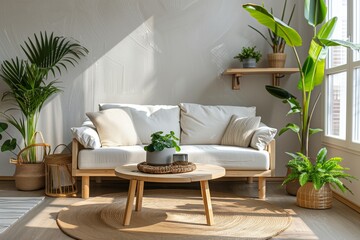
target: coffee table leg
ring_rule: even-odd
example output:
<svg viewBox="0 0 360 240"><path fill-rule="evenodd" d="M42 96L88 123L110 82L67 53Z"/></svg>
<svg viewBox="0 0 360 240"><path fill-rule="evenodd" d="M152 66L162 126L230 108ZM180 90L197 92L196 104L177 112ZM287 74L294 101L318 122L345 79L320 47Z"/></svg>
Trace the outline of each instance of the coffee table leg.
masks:
<svg viewBox="0 0 360 240"><path fill-rule="evenodd" d="M143 192L144 188L144 181L140 181L140 179L137 183L137 187L136 192L137 192L136 197L136 205L135 210L137 211L141 211L142 207Z"/></svg>
<svg viewBox="0 0 360 240"><path fill-rule="evenodd" d="M128 192L128 196L125 211L123 225L126 226L128 226L130 223L131 216L132 212L132 210L135 194L137 184L137 180L130 180L129 188Z"/></svg>
<svg viewBox="0 0 360 240"><path fill-rule="evenodd" d="M207 223L209 226L214 224L213 213L211 201L210 191L209 188L208 181L200 181L201 191L202 196L204 204L205 212Z"/></svg>

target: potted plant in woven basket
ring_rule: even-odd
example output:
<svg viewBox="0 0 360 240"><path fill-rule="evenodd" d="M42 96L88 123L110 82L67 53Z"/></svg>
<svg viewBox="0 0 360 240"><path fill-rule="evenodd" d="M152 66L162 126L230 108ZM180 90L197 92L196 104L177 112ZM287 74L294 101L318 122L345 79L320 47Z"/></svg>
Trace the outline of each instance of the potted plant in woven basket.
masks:
<svg viewBox="0 0 360 240"><path fill-rule="evenodd" d="M151 135L151 143L148 145L143 147L146 152L146 160L147 164L157 166L168 165L172 164L172 156L177 150L177 152L181 150L177 143L178 139L173 131L170 131L170 133L163 135L163 131L159 131L154 133Z"/></svg>
<svg viewBox="0 0 360 240"><path fill-rule="evenodd" d="M360 50L360 45L343 40L333 39L331 37L336 25L337 17L334 17L326 21L327 7L324 0L304 0L304 8L305 18L307 22L313 29L314 36L311 40L308 55L303 63L298 53L297 47L302 45L302 39L298 32L266 10L263 6L249 3L243 5L243 8L250 13L250 15L279 36L283 38L287 45L293 50L300 75L297 85L302 99L298 100L295 96L283 88L271 86L266 86L266 90L271 94L290 106L290 109L287 115L298 115L299 123L288 123L284 128L279 131L279 136L288 131L296 133L299 144L299 150L304 156L309 157L309 139L311 135L323 131L319 128L312 128L311 121L314 113L316 113L315 109L320 97L321 91L315 98L311 95L316 87L321 87L324 79L325 63L329 47L340 46L356 50ZM286 189L289 194L296 195L299 185L297 180L286 185ZM287 174L291 174L289 170Z"/></svg>
<svg viewBox="0 0 360 240"><path fill-rule="evenodd" d="M299 152L295 154L289 154L292 158L287 165L291 170L291 172L284 181L283 185L296 179L298 179L301 186L297 192L297 205L304 208L323 209L332 208L332 192L330 185L338 188L343 192L347 191L352 192L340 179L345 179L351 182L351 179L356 179L351 175L344 172L349 169L341 166L340 163L342 159L338 157L327 159L327 152L326 148L322 148L317 154L315 162L313 164L308 157Z"/></svg>
<svg viewBox="0 0 360 240"><path fill-rule="evenodd" d="M286 55L284 52L286 44L286 41L280 35L279 37L278 31L281 29L275 28L275 31L270 31L272 30L268 29L268 33L269 37L267 37L257 29L254 27L249 25L249 27L261 35L270 46L273 52L268 54L268 59L269 67L274 68L283 68L285 65L286 59ZM287 0L285 0L283 8L281 17L281 21L284 21L286 13L287 4ZM287 24L290 25L296 5L294 4L288 19ZM273 9L271 7L271 13L273 13Z"/></svg>
<svg viewBox="0 0 360 240"><path fill-rule="evenodd" d="M8 101L12 106L1 114L2 122L0 122L0 140L7 136L1 146L1 152L9 151L16 156L15 162L16 164L15 178L16 186L21 190L36 190L44 187L43 181L39 184L32 187L28 185L25 187L21 186L19 179L23 182L32 182L30 173L35 172L35 168L44 174L44 165L42 162L46 153L38 154L39 146L43 151L44 143L43 138L41 143L36 143L37 124L41 109L48 99L61 91L57 84L59 83L56 78L61 75L62 71L67 69L68 64L75 66L79 59L87 54L88 50L75 41L67 38L50 34L40 32L40 35L34 34L34 39L29 38L21 47L27 59L25 60L17 58L4 61L1 65L0 72L0 77L7 85L9 89L3 93L1 101ZM12 129L8 129L9 125L13 126L19 133L22 138L18 140L14 136Z"/></svg>

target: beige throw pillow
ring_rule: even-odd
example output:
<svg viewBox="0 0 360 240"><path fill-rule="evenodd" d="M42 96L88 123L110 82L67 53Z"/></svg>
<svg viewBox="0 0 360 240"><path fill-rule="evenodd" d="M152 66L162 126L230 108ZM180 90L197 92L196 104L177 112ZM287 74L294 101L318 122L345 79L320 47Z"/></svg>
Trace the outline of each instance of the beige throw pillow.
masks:
<svg viewBox="0 0 360 240"><path fill-rule="evenodd" d="M231 118L226 130L221 141L222 146L223 145L227 145L244 147L248 147L250 143L252 136L254 132L258 127L261 119L261 117L241 117L234 115Z"/></svg>
<svg viewBox="0 0 360 240"><path fill-rule="evenodd" d="M134 145L141 144L137 135L132 119L131 114L127 112L122 109L110 109L97 112L90 112L86 113L95 126L100 138L101 144L103 147L120 146L129 146Z"/></svg>

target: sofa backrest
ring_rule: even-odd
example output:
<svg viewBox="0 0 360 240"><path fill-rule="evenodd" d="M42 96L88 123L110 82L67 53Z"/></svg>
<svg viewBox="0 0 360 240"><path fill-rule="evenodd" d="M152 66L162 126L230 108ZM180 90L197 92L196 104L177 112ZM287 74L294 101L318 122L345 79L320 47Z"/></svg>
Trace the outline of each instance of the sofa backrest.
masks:
<svg viewBox="0 0 360 240"><path fill-rule="evenodd" d="M221 140L232 116L232 115L236 115L240 117L255 117L256 113L256 107L225 106L210 106L188 103L180 103L181 115L180 119L181 131L181 138L180 142L182 145L193 144L221 144Z"/></svg>
<svg viewBox="0 0 360 240"><path fill-rule="evenodd" d="M180 111L179 106L163 105L144 105L128 104L106 103L100 103L99 106L99 111L109 109L118 108L122 109L127 112L132 116L132 120L134 124L135 129L140 140L142 144L149 144L151 141L151 134L158 131L163 131L164 133L168 133L173 130L176 136L180 137Z"/></svg>

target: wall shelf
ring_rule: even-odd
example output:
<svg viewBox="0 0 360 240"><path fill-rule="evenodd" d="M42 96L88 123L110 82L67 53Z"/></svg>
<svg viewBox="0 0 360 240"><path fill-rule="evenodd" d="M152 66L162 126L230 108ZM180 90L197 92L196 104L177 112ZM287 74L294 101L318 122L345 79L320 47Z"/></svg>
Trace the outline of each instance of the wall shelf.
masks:
<svg viewBox="0 0 360 240"><path fill-rule="evenodd" d="M280 78L284 77L286 75L295 73L299 72L299 68L239 68L235 69L228 69L224 71L223 75L232 75L232 89L235 90L239 90L240 88L240 77L242 77L248 75L268 74L272 74L272 85L275 86L279 86L280 84Z"/></svg>

